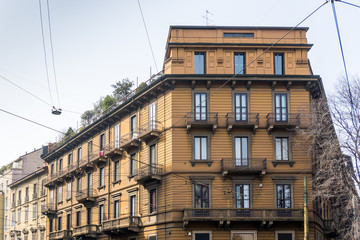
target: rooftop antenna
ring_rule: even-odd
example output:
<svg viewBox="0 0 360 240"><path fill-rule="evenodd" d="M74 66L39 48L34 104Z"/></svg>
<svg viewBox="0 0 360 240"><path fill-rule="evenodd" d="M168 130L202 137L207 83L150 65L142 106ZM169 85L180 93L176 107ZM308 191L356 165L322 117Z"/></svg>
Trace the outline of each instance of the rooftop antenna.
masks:
<svg viewBox="0 0 360 240"><path fill-rule="evenodd" d="M202 17L206 19L206 25L209 26L210 26L210 25L209 21L214 22L209 18L209 14L213 16L215 15L213 14L207 10L206 11L206 15L204 16L203 14Z"/></svg>

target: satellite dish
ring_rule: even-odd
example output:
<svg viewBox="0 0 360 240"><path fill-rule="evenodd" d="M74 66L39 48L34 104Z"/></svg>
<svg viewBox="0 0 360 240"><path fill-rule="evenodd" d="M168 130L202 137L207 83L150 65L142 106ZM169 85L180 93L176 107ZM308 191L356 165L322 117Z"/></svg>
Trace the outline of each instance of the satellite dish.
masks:
<svg viewBox="0 0 360 240"><path fill-rule="evenodd" d="M51 110L52 112L52 114L56 115L60 115L62 113L62 109L60 108L58 109L53 106L53 109Z"/></svg>

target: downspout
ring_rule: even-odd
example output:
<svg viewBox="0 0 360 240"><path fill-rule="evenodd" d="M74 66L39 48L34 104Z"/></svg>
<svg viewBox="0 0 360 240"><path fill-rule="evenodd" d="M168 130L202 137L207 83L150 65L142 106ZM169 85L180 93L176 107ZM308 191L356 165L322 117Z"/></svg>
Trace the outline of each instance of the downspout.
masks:
<svg viewBox="0 0 360 240"><path fill-rule="evenodd" d="M164 114L163 113L164 121L164 125L163 123L164 131L164 172L166 172L166 134L165 130L166 118L166 114L165 112L166 108L165 103L166 103L165 99L166 95L164 91L164 98L163 102ZM165 240L167 239L167 221L166 217L167 213L167 205L166 196L167 196L166 192L167 188L166 179L166 174L164 180L165 184L164 188L165 186L165 207L164 211L165 211L164 219L165 225L164 229L165 233Z"/></svg>
<svg viewBox="0 0 360 240"><path fill-rule="evenodd" d="M3 190L0 190L0 240L3 240L4 232L4 196L5 194Z"/></svg>
<svg viewBox="0 0 360 240"><path fill-rule="evenodd" d="M108 221L110 218L110 187L111 183L110 185L111 177L111 160L112 159L108 158L108 213L107 217L108 215ZM110 125L108 125L108 137L109 147L111 147L111 139L110 135L111 133L110 129Z"/></svg>

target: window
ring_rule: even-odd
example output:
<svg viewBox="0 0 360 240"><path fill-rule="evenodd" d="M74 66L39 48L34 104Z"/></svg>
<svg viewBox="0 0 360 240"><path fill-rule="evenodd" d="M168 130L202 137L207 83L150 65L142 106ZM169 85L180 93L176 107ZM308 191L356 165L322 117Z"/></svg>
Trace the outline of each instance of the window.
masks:
<svg viewBox="0 0 360 240"><path fill-rule="evenodd" d="M25 202L28 202L29 200L29 187L26 187L25 190Z"/></svg>
<svg viewBox="0 0 360 240"><path fill-rule="evenodd" d="M130 157L130 174L131 176L135 175L136 165L137 167L136 160L136 154L132 154Z"/></svg>
<svg viewBox="0 0 360 240"><path fill-rule="evenodd" d="M32 218L35 219L36 219L37 211L37 206L35 203L33 206L33 214Z"/></svg>
<svg viewBox="0 0 360 240"><path fill-rule="evenodd" d="M289 138L287 137L276 137L275 139L275 143L276 161L288 161L289 159Z"/></svg>
<svg viewBox="0 0 360 240"><path fill-rule="evenodd" d="M76 187L77 193L81 192L81 177L78 177L77 179L77 183Z"/></svg>
<svg viewBox="0 0 360 240"><path fill-rule="evenodd" d="M71 165L73 161L73 157L72 153L69 153L68 156L68 166L70 166Z"/></svg>
<svg viewBox="0 0 360 240"><path fill-rule="evenodd" d="M207 119L207 94L205 93L195 93L194 95L194 99L195 117L195 121L206 121Z"/></svg>
<svg viewBox="0 0 360 240"><path fill-rule="evenodd" d="M136 205L136 195L132 195L131 197L130 195L130 216L136 216L137 213L136 208L137 210Z"/></svg>
<svg viewBox="0 0 360 240"><path fill-rule="evenodd" d="M76 214L76 225L77 227L81 225L81 211L77 211Z"/></svg>
<svg viewBox="0 0 360 240"><path fill-rule="evenodd" d="M29 221L28 220L28 207L25 207L25 222Z"/></svg>
<svg viewBox="0 0 360 240"><path fill-rule="evenodd" d="M156 102L155 102L149 105L149 130L157 129L156 128Z"/></svg>
<svg viewBox="0 0 360 240"><path fill-rule="evenodd" d="M120 138L120 124L118 124L114 126L114 146L115 148L119 148Z"/></svg>
<svg viewBox="0 0 360 240"><path fill-rule="evenodd" d="M77 150L77 163L79 164L81 162L82 154L81 148L80 146Z"/></svg>
<svg viewBox="0 0 360 240"><path fill-rule="evenodd" d="M137 119L136 115L135 115L131 117L130 122L130 129L131 139L136 139L137 137L137 133L136 129L137 125Z"/></svg>
<svg viewBox="0 0 360 240"><path fill-rule="evenodd" d="M149 240L157 240L157 236L155 235L151 235L153 236L149 236L148 239Z"/></svg>
<svg viewBox="0 0 360 240"><path fill-rule="evenodd" d="M9 204L8 197L6 197L5 200L5 211L8 211L9 209Z"/></svg>
<svg viewBox="0 0 360 240"><path fill-rule="evenodd" d="M149 213L152 214L157 212L157 190L155 189L151 189L149 193L150 204Z"/></svg>
<svg viewBox="0 0 360 240"><path fill-rule="evenodd" d="M207 145L208 137L204 136L195 136L194 139L194 154L195 160L208 160L208 152Z"/></svg>
<svg viewBox="0 0 360 240"><path fill-rule="evenodd" d="M120 179L120 161L115 161L114 164L114 181L119 181Z"/></svg>
<svg viewBox="0 0 360 240"><path fill-rule="evenodd" d="M276 240L295 240L295 231L276 231Z"/></svg>
<svg viewBox="0 0 360 240"><path fill-rule="evenodd" d="M99 185L100 187L105 186L105 167L101 167L99 170Z"/></svg>
<svg viewBox="0 0 360 240"><path fill-rule="evenodd" d="M235 184L236 198L236 208L250 208L250 185L248 184L237 184L236 186Z"/></svg>
<svg viewBox="0 0 360 240"><path fill-rule="evenodd" d="M67 199L71 199L72 188L72 184L73 183L69 182L67 184Z"/></svg>
<svg viewBox="0 0 360 240"><path fill-rule="evenodd" d="M195 208L209 208L209 187L208 185L200 184L194 184L194 191L195 189L194 198Z"/></svg>
<svg viewBox="0 0 360 240"><path fill-rule="evenodd" d="M277 208L291 208L292 205L291 200L291 184L276 184L277 203Z"/></svg>
<svg viewBox="0 0 360 240"><path fill-rule="evenodd" d="M287 98L287 94L275 94L275 121L280 122L287 122L288 120L288 115Z"/></svg>
<svg viewBox="0 0 360 240"><path fill-rule="evenodd" d="M88 179L88 183L87 181L88 187L87 185L87 190L89 194L89 197L91 193L92 195L92 189L93 191L92 186L92 173L88 173L87 177Z"/></svg>
<svg viewBox="0 0 360 240"><path fill-rule="evenodd" d="M49 232L53 232L53 220L51 217L49 220Z"/></svg>
<svg viewBox="0 0 360 240"><path fill-rule="evenodd" d="M284 60L283 62L284 54L282 53L274 53L274 67L275 75L283 75L284 73Z"/></svg>
<svg viewBox="0 0 360 240"><path fill-rule="evenodd" d="M245 93L237 93L234 95L235 99L234 103L235 105L235 121L240 122L247 122L248 120L248 111L247 94Z"/></svg>
<svg viewBox="0 0 360 240"><path fill-rule="evenodd" d="M60 186L58 188L58 201L59 203L62 202L62 188L64 187Z"/></svg>
<svg viewBox="0 0 360 240"><path fill-rule="evenodd" d="M121 201L117 200L115 201L114 202L114 219L119 218L120 216L120 202Z"/></svg>
<svg viewBox="0 0 360 240"><path fill-rule="evenodd" d="M194 66L195 70L195 74L205 74L205 52L195 52Z"/></svg>
<svg viewBox="0 0 360 240"><path fill-rule="evenodd" d="M243 231L239 231L235 230L236 231L231 231L232 238L230 239L241 239L252 240L256 240L257 238L257 231L250 231L252 230L245 231L247 230Z"/></svg>
<svg viewBox="0 0 360 240"><path fill-rule="evenodd" d="M46 194L45 189L45 179L42 179L41 184L41 195L44 196Z"/></svg>
<svg viewBox="0 0 360 240"><path fill-rule="evenodd" d="M155 170L157 161L156 154L156 145L151 145L150 148L149 157L150 173L154 173L156 169Z"/></svg>
<svg viewBox="0 0 360 240"><path fill-rule="evenodd" d="M234 53L234 74L245 74L245 53Z"/></svg>
<svg viewBox="0 0 360 240"><path fill-rule="evenodd" d="M15 211L12 211L11 219L12 223L12 225L11 223L12 227L15 227L16 222L15 215Z"/></svg>
<svg viewBox="0 0 360 240"><path fill-rule="evenodd" d="M91 208L87 208L87 223L88 225L91 224L92 219Z"/></svg>
<svg viewBox="0 0 360 240"><path fill-rule="evenodd" d="M249 162L248 161L248 137L236 137L234 138L235 142L235 166L248 166Z"/></svg>
<svg viewBox="0 0 360 240"><path fill-rule="evenodd" d="M93 151L93 146L92 141L89 141L88 144L88 156L89 158L92 153Z"/></svg>
<svg viewBox="0 0 360 240"><path fill-rule="evenodd" d="M66 226L67 230L70 230L71 226L71 214L69 214L71 213L67 214L66 219L66 224L67 222Z"/></svg>
<svg viewBox="0 0 360 240"><path fill-rule="evenodd" d="M8 217L6 214L4 221L5 221L4 224L4 230L5 232L8 231L8 225L9 227L8 222Z"/></svg>
<svg viewBox="0 0 360 240"><path fill-rule="evenodd" d="M7 179L6 184L6 193L8 193L9 187L8 189L9 181Z"/></svg>
<svg viewBox="0 0 360 240"><path fill-rule="evenodd" d="M34 197L33 198L34 200L37 196L37 184L35 184L37 183L33 184L33 192L34 196L33 194Z"/></svg>
<svg viewBox="0 0 360 240"><path fill-rule="evenodd" d="M18 193L18 203L20 206L21 202L21 189Z"/></svg>
<svg viewBox="0 0 360 240"><path fill-rule="evenodd" d="M254 38L254 33L223 33L223 36L226 37L231 37L246 38Z"/></svg>
<svg viewBox="0 0 360 240"><path fill-rule="evenodd" d="M104 220L104 205L102 204L103 205L99 205L99 223L101 224Z"/></svg>
<svg viewBox="0 0 360 240"><path fill-rule="evenodd" d="M54 164L51 164L51 171L50 172L52 176L54 173Z"/></svg>
<svg viewBox="0 0 360 240"><path fill-rule="evenodd" d="M193 240L212 240L212 236L211 231L197 231L195 232L194 230L193 236Z"/></svg>
<svg viewBox="0 0 360 240"><path fill-rule="evenodd" d="M105 147L105 134L101 134L100 137L100 151L103 151Z"/></svg>
<svg viewBox="0 0 360 240"><path fill-rule="evenodd" d="M18 209L18 215L17 220L17 224L20 224L21 222L21 209L22 208Z"/></svg>
<svg viewBox="0 0 360 240"><path fill-rule="evenodd" d="M64 160L60 159L58 164L59 164L58 166L58 170L61 171L63 167L63 163L61 162Z"/></svg>
<svg viewBox="0 0 360 240"><path fill-rule="evenodd" d="M50 204L54 204L55 203L54 198L54 190L52 189L50 189Z"/></svg>
<svg viewBox="0 0 360 240"><path fill-rule="evenodd" d="M62 217L58 217L58 231L62 230Z"/></svg>

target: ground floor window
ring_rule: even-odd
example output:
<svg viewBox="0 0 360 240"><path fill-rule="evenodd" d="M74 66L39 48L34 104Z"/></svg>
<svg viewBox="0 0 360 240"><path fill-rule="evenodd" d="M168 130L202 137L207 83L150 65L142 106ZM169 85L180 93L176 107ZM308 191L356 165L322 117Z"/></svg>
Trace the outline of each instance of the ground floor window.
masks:
<svg viewBox="0 0 360 240"><path fill-rule="evenodd" d="M276 240L295 240L295 232L293 231L276 231Z"/></svg>
<svg viewBox="0 0 360 240"><path fill-rule="evenodd" d="M210 231L197 231L193 232L193 240L212 240L212 232Z"/></svg>
<svg viewBox="0 0 360 240"><path fill-rule="evenodd" d="M231 234L231 240L257 240L257 232L255 231L232 231Z"/></svg>

